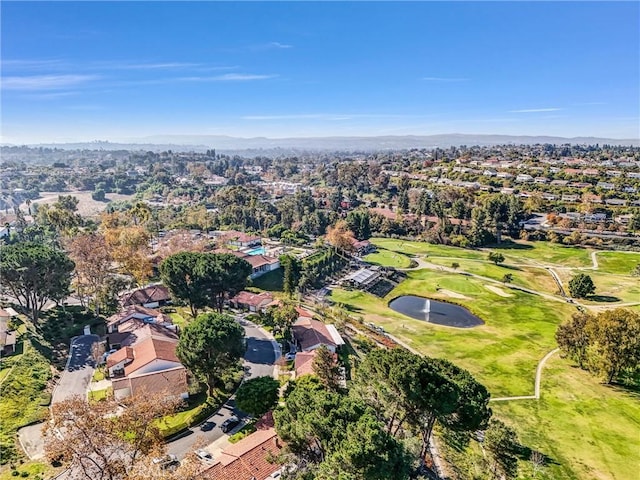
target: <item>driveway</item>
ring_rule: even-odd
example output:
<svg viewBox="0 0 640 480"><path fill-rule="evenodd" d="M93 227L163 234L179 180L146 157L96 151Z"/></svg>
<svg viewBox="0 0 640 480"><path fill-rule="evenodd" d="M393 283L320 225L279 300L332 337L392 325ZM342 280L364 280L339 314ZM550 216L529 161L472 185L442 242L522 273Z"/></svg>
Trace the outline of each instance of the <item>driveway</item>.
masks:
<svg viewBox="0 0 640 480"><path fill-rule="evenodd" d="M236 316L237 320L244 328L247 341L247 350L245 354L244 365L247 379L263 376L273 376L275 360L281 356L279 345L264 331L251 322L247 321L241 316ZM197 427L192 428L185 432L184 436L168 443L167 452L177 455L179 459L183 459L190 451L206 446L220 439L226 435L231 435L241 428L242 423L230 432L224 434L219 427L230 416L235 415L242 420L246 417L246 414L238 410L235 405L234 396L220 408L221 409L207 420L215 423L215 427L210 431L204 432Z"/></svg>
<svg viewBox="0 0 640 480"><path fill-rule="evenodd" d="M65 370L61 374L58 384L55 388L52 397L52 404L60 402L77 395L85 397L88 385L94 372L94 364L91 353L92 345L100 339L97 335L80 335L71 341L70 352ZM18 432L19 441L25 452L30 459L40 459L44 457L44 439L42 435L43 423L22 427Z"/></svg>
<svg viewBox="0 0 640 480"><path fill-rule="evenodd" d="M72 340L66 368L61 375L58 384L53 392L52 403L57 403L78 395L84 397L86 396L87 389L94 371L95 364L91 352L93 344L99 341L98 335L81 335Z"/></svg>

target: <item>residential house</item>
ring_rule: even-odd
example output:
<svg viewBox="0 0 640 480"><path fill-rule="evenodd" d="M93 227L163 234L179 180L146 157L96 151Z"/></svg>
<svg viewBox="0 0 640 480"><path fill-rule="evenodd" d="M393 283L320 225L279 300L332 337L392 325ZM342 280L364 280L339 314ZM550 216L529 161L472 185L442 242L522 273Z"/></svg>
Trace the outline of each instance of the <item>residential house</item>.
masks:
<svg viewBox="0 0 640 480"><path fill-rule="evenodd" d="M354 238L352 242L353 248L353 254L358 257L363 256L375 250L375 246L370 242L366 240L359 241Z"/></svg>
<svg viewBox="0 0 640 480"><path fill-rule="evenodd" d="M532 176L528 174L518 174L516 178L516 182L522 182L520 183L527 182L531 182L534 180Z"/></svg>
<svg viewBox="0 0 640 480"><path fill-rule="evenodd" d="M248 310L252 312L264 312L270 305L274 304L274 298L272 294L268 292L263 292L259 294L246 291L241 291L236 295L229 299L229 305L233 308Z"/></svg>
<svg viewBox="0 0 640 480"><path fill-rule="evenodd" d="M112 382L113 391L116 398L122 398L141 393L162 393L183 398L188 398L187 371L176 356L176 348L178 341L177 329L157 324L145 323L138 319L133 318L120 324L118 332L109 335L109 342L111 346L121 346L118 350L107 357L106 366Z"/></svg>
<svg viewBox="0 0 640 480"><path fill-rule="evenodd" d="M294 368L295 378L299 378L303 375L307 375L314 374L313 363L316 357L317 353L317 349L313 350L305 352L305 351L297 353L295 359L294 364ZM337 354L334 353L333 356L334 363L337 364Z"/></svg>
<svg viewBox="0 0 640 480"><path fill-rule="evenodd" d="M165 305L170 301L171 297L168 288L160 284L154 284L131 291L126 293L120 297L121 304L125 307L132 305L139 305L148 308L154 308Z"/></svg>
<svg viewBox="0 0 640 480"><path fill-rule="evenodd" d="M264 430L259 430L246 437L234 444L231 444L215 457L214 464L200 474L199 478L210 480L268 480L280 478L281 465L274 460L280 453L284 445L278 437L274 428L269 428Z"/></svg>
<svg viewBox="0 0 640 480"><path fill-rule="evenodd" d="M124 323L132 319L136 319L141 321L144 323L150 323L164 325L172 325L172 321L170 317L157 310L137 305L130 305L120 312L113 315L107 319L107 333L119 332L119 325Z"/></svg>
<svg viewBox="0 0 640 480"><path fill-rule="evenodd" d="M317 349L323 344L334 354L339 347L344 346L344 341L338 332L334 325L323 324L323 322L309 318L301 317L292 325L292 332L295 346L297 351L308 352Z"/></svg>

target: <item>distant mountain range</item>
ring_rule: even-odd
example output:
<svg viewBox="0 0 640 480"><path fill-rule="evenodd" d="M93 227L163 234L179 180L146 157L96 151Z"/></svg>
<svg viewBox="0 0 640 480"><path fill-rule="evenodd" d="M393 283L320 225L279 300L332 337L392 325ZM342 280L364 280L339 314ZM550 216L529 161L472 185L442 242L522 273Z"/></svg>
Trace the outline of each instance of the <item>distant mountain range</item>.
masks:
<svg viewBox="0 0 640 480"><path fill-rule="evenodd" d="M202 151L212 148L221 153L250 151L259 154L263 151L285 153L305 151L368 151L395 150L415 148L445 148L453 146L485 146L509 144L519 145L528 144L571 144L640 146L640 139L619 139L592 137L575 137L571 138L547 136L480 135L466 134L442 134L438 135L415 136L411 135L401 136L304 137L298 138L271 138L261 137L245 138L217 135L160 135L138 138L131 138L121 142L98 141L77 143L56 143L28 145L34 147L43 147L69 149L115 150L176 151Z"/></svg>

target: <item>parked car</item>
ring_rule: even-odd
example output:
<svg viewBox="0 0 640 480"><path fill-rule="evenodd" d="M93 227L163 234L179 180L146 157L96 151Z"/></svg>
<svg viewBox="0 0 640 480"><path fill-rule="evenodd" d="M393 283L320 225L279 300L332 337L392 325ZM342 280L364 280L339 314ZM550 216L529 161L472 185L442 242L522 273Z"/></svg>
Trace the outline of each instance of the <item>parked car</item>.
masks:
<svg viewBox="0 0 640 480"><path fill-rule="evenodd" d="M178 465L179 463L177 456L174 454L167 454L166 456L153 458L152 461L154 464L158 465L162 468L167 468Z"/></svg>
<svg viewBox="0 0 640 480"><path fill-rule="evenodd" d="M211 453L203 449L199 449L195 452L198 457L199 458L204 461L212 461L213 457Z"/></svg>
<svg viewBox="0 0 640 480"><path fill-rule="evenodd" d="M205 421L200 427L201 430L204 431L208 431L212 430L215 426L215 423L210 421Z"/></svg>
<svg viewBox="0 0 640 480"><path fill-rule="evenodd" d="M221 430L225 433L229 432L230 431L237 426L240 422L239 418L235 415L230 417L222 423L221 428Z"/></svg>

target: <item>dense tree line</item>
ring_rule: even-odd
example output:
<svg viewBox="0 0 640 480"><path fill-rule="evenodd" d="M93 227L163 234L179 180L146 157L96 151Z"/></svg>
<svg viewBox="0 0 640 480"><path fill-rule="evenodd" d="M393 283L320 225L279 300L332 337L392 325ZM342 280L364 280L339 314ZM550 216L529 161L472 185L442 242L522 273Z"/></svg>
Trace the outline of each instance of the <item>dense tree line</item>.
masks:
<svg viewBox="0 0 640 480"><path fill-rule="evenodd" d="M559 326L555 336L562 353L577 363L580 367L601 377L608 383L618 380L635 383L635 378L639 372L640 360L640 314L628 309L619 308L612 310L601 311L596 314L584 312L574 314L571 320Z"/></svg>

